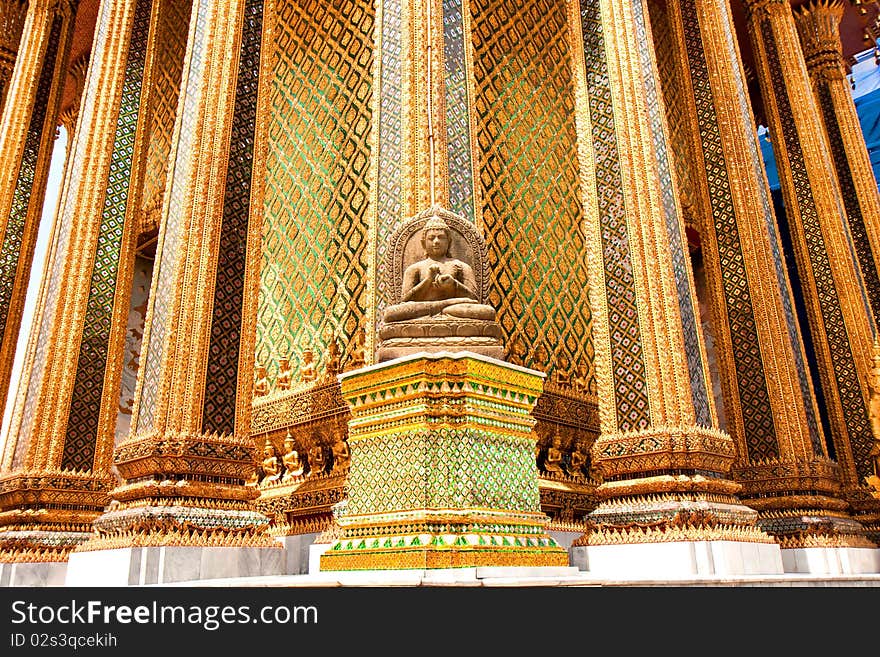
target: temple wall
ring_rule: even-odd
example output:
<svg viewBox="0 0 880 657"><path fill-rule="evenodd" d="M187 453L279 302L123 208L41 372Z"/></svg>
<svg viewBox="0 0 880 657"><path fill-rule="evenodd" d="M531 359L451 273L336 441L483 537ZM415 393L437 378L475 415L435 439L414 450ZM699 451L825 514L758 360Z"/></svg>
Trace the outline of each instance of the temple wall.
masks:
<svg viewBox="0 0 880 657"><path fill-rule="evenodd" d="M282 0L278 2L269 107L272 116L268 130L267 181L263 235L263 257L257 327L256 359L266 365L270 381L274 381L279 356L289 354L296 381L303 348L312 348L320 368L330 336L336 334L345 362L349 341L366 317L368 175L370 154L374 14L372 4L363 0Z"/></svg>
<svg viewBox="0 0 880 657"><path fill-rule="evenodd" d="M571 61L565 2L560 0L476 0L471 4L474 47L475 100L483 225L493 277L489 301L497 310L511 362L542 370L569 373L585 362L588 366L588 391L595 393L594 354L590 330L591 314L588 300L586 246L581 224L585 221L579 195L577 143Z"/></svg>

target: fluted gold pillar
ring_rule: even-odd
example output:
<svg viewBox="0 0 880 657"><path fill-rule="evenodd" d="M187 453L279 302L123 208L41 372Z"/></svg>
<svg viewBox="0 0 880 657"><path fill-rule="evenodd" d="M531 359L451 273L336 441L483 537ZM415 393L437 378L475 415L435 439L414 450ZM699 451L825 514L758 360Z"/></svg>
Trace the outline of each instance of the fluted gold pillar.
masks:
<svg viewBox="0 0 880 657"><path fill-rule="evenodd" d="M806 63L822 120L827 132L832 160L841 189L842 199L861 273L864 279L875 322L880 321L880 275L877 263L880 252L880 195L844 66L839 28L845 7L841 0L814 0L795 11L795 18Z"/></svg>
<svg viewBox="0 0 880 657"><path fill-rule="evenodd" d="M0 247L0 415L4 409L42 209L64 82L77 2L73 0L34 0L29 3L16 62L0 121ZM12 11L16 3L11 3L6 11Z"/></svg>
<svg viewBox="0 0 880 657"><path fill-rule="evenodd" d="M876 331L863 278L860 273L846 216L846 205L835 175L834 160L801 48L791 7L787 0L747 0L746 5L748 26L785 205L785 220L791 240L803 295L836 457L841 469L845 497L856 507L857 517L869 526L869 535L877 539L879 518L876 501L868 494L864 480L872 471L870 452L873 442L868 415L869 381L872 347Z"/></svg>
<svg viewBox="0 0 880 657"><path fill-rule="evenodd" d="M841 534L859 537L860 528L845 512L848 504L840 498L839 467L829 459L807 365L758 144L729 8L708 0L671 0L650 4L658 57L672 58L663 82L670 110L684 130L681 169L690 182L711 297L713 327L719 349L727 428L739 447L733 478L744 486L739 498L760 512L759 525L789 546L825 526L825 539L838 543Z"/></svg>
<svg viewBox="0 0 880 657"><path fill-rule="evenodd" d="M72 143L72 157L52 247L51 266L41 300L41 314L31 370L22 385L26 387L20 411L14 422L12 469L0 482L0 553L6 561L52 561L65 560L71 549L90 535L92 522L104 508L115 479L111 473L114 430L117 417L122 352L129 302L137 212L147 149L144 108L150 101L150 52L160 37L151 29L163 4L160 0L109 0L101 3L82 113Z"/></svg>
<svg viewBox="0 0 880 657"><path fill-rule="evenodd" d="M270 40L271 21L265 20L263 0L194 0L171 161L169 186L165 200L130 436L117 446L113 460L124 482L112 491L113 504L95 523L96 535L77 550L96 550L126 545L277 546L265 531L267 519L254 510L255 489L243 484L253 474L255 449L250 433L253 375L253 353L259 277L266 111L260 72L264 38Z"/></svg>
<svg viewBox="0 0 880 657"><path fill-rule="evenodd" d="M705 352L698 324L683 227L670 168L666 129L646 9L641 0L582 0L572 21L582 42L576 49L578 124L582 137L579 150L587 218L585 222L590 266L590 299L593 309L601 434L592 449L593 460L605 480L597 491L601 502L590 518L598 526L578 541L579 546L705 539L711 537L772 543L772 539L755 527L756 513L737 501L739 486L727 477L737 453L732 437L718 428L713 399L709 391Z"/></svg>
<svg viewBox="0 0 880 657"><path fill-rule="evenodd" d="M386 302L385 250L389 236L399 223L435 204L479 224L481 215L476 172L477 153L473 112L474 85L472 68L471 5L469 0L446 2L439 0L380 0L376 3L375 56L381 63L375 70L372 114L375 145L371 154L376 183L371 190L371 254L367 282L369 298L367 344L371 352L375 339L374 330Z"/></svg>
<svg viewBox="0 0 880 657"><path fill-rule="evenodd" d="M26 16L28 4L26 0L11 0L0 4L0 111L1 113L13 72L16 58Z"/></svg>

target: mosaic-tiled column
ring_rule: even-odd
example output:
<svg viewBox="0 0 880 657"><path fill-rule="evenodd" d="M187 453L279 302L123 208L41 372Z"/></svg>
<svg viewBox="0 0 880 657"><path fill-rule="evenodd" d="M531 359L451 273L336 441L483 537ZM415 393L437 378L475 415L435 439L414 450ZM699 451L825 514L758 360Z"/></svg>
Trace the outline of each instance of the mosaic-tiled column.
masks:
<svg viewBox="0 0 880 657"><path fill-rule="evenodd" d="M256 307L259 275L263 180L264 155L262 132L267 111L259 103L261 53L272 22L264 18L263 0L196 0L193 4L170 169L142 351L130 436L117 446L113 460L124 482L111 493L114 503L95 523L96 535L77 552L136 546L277 547L265 531L268 520L254 510L253 501L259 493L244 483L253 475L255 447L250 435Z"/></svg>
<svg viewBox="0 0 880 657"><path fill-rule="evenodd" d="M739 498L760 512L759 525L771 534L782 536L788 546L820 526L832 542L860 529L845 513L847 503L840 498L839 468L829 459L805 357L767 185L739 58L730 11L725 5L705 0L671 0L665 3L650 3L657 56L672 59L663 80L668 109L683 130L682 172L690 181L712 303L713 327L719 349L727 428L739 447L733 478L744 486Z"/></svg>
<svg viewBox="0 0 880 657"><path fill-rule="evenodd" d="M832 159L840 186L844 209L875 321L880 320L880 275L876 259L880 253L880 195L844 66L839 28L845 6L841 0L814 0L795 11L795 18L806 63L812 82L818 108L828 136Z"/></svg>
<svg viewBox="0 0 880 657"><path fill-rule="evenodd" d="M0 5L0 111L2 111L14 68L17 53L27 13L28 4L26 0L10 0Z"/></svg>
<svg viewBox="0 0 880 657"><path fill-rule="evenodd" d="M869 386L872 346L876 332L865 286L856 259L856 249L846 220L846 205L834 174L834 160L801 48L791 7L787 0L751 0L746 3L749 30L785 206L785 220L794 253L800 290L806 309L836 459L840 466L844 491L873 540L880 538L880 510L863 480L873 472L870 454L873 442L868 413Z"/></svg>
<svg viewBox="0 0 880 657"><path fill-rule="evenodd" d="M29 383L35 366L42 325L49 323L44 320L46 300L50 286L51 274L59 265L55 265L57 248L61 234L60 228L63 211L66 204L73 167L74 142L72 136L67 140L61 188L49 238L47 251L43 261L38 295L34 306L33 317L37 319L31 323L27 344L19 376L19 380L9 427L0 465L0 472L7 473L14 468L22 468L25 450L21 448L17 449L24 410L28 395ZM40 349L41 357L46 352ZM19 457L16 462L16 451Z"/></svg>
<svg viewBox="0 0 880 657"><path fill-rule="evenodd" d="M82 111L73 141L63 200L56 223L48 279L43 293L32 367L25 381L24 401L14 423L12 472L0 482L0 505L4 509L1 539L6 560L64 561L74 546L89 536L93 519L103 510L115 480L111 473L114 428L116 424L122 352L129 302L135 228L131 220L144 176L145 131L138 131L153 87L143 81L149 70L147 52L157 37L149 38L151 23L157 19L153 0L116 0L101 3Z"/></svg>
<svg viewBox="0 0 880 657"><path fill-rule="evenodd" d="M579 147L586 211L589 248L591 303L593 307L601 434L592 449L593 460L605 480L597 492L602 501L589 518L597 525L577 542L588 546L716 539L768 545L773 540L755 526L757 513L736 500L740 487L727 477L737 452L732 437L718 428L714 404L709 388L705 351L699 328L683 226L670 167L663 109L646 8L640 0L582 0L571 19L583 41L576 54L579 126L586 134Z"/></svg>
<svg viewBox="0 0 880 657"><path fill-rule="evenodd" d="M0 161L3 165L0 175L0 415L5 405L44 198L64 82L77 2L69 0L35 0L29 3L16 62L0 123ZM4 11L12 12L16 3L11 3Z"/></svg>

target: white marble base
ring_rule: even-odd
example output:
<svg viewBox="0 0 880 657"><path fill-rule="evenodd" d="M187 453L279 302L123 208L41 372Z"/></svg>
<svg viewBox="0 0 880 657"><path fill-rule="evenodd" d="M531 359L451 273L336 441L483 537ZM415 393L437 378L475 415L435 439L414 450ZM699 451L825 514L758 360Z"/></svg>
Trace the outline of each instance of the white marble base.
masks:
<svg viewBox="0 0 880 657"><path fill-rule="evenodd" d="M841 575L876 573L880 573L880 548L858 548L842 547L836 548L817 547L813 548L791 548L781 550L785 573L799 573Z"/></svg>
<svg viewBox="0 0 880 657"><path fill-rule="evenodd" d="M208 579L284 575L284 548L215 547L163 546L159 547L131 548L75 552L70 555L65 581L66 586L136 586Z"/></svg>
<svg viewBox="0 0 880 657"><path fill-rule="evenodd" d="M582 571L588 571L587 553L583 550L577 551L571 549L571 545L574 541L582 536L584 532L576 532L551 530L547 532L559 545L568 551L570 566L574 567Z"/></svg>
<svg viewBox="0 0 880 657"><path fill-rule="evenodd" d="M770 575L784 573L781 553L778 544L728 541L684 541L678 542L626 544L574 547L569 550L572 562L582 570L587 570L591 576L606 578L640 578L661 579L665 577L702 576Z"/></svg>
<svg viewBox="0 0 880 657"><path fill-rule="evenodd" d="M284 573L289 575L306 574L310 572L311 564L310 566L312 547L319 533L309 533L305 534L286 536L277 538L285 550L284 569Z"/></svg>
<svg viewBox="0 0 880 657"><path fill-rule="evenodd" d="M544 566L546 567L476 567L429 569L349 571L326 571L309 574L308 579L316 586L328 585L375 586L472 585L490 584L501 585L511 582L529 582L542 586L553 585L565 581L578 581L583 574L573 567Z"/></svg>
<svg viewBox="0 0 880 657"><path fill-rule="evenodd" d="M67 562L40 562L38 563L0 563L0 586L6 587L64 586L67 567Z"/></svg>

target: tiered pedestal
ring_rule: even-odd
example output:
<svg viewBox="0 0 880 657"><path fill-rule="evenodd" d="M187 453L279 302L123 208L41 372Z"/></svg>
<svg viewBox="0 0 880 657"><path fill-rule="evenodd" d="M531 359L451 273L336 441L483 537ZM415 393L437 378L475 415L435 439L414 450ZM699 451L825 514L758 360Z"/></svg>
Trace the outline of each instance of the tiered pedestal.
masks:
<svg viewBox="0 0 880 657"><path fill-rule="evenodd" d="M538 568L556 572L569 568L567 552L546 533L547 516L541 512L535 458L535 419L529 414L542 390L543 374L471 352L441 352L404 357L340 375L342 394L350 406L349 441L351 452L348 501L336 510L341 534L320 556L321 571L337 571L465 568L495 566Z"/></svg>

